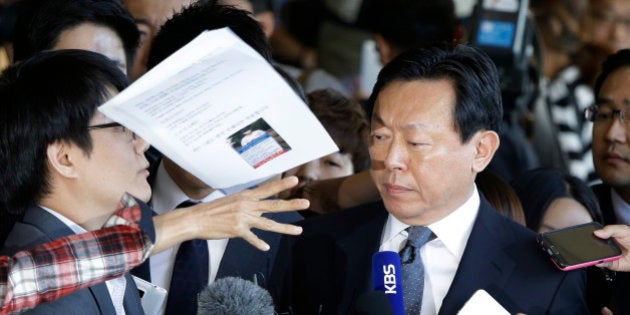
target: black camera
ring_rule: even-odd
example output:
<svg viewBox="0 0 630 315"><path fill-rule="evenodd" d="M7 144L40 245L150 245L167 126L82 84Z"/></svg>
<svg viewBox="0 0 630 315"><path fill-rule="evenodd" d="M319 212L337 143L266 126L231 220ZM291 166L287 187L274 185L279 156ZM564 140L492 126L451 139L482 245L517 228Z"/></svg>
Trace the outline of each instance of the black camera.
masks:
<svg viewBox="0 0 630 315"><path fill-rule="evenodd" d="M534 32L535 28L533 19L528 13L529 0L479 0L472 17L471 24L470 44L484 50L494 62L497 67L500 76L501 86L506 114L522 113L527 110L536 93L535 85L538 80L531 64L535 50Z"/></svg>

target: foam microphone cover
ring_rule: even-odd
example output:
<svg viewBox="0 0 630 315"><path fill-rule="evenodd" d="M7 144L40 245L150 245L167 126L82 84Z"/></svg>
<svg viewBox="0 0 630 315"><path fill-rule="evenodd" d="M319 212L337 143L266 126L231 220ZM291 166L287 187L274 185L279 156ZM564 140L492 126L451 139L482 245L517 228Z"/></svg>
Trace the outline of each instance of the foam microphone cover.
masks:
<svg viewBox="0 0 630 315"><path fill-rule="evenodd" d="M235 277L227 277L218 280L205 288L200 294L198 300L198 315L241 315L250 314L273 315L274 311L273 301L269 292L250 281Z"/></svg>

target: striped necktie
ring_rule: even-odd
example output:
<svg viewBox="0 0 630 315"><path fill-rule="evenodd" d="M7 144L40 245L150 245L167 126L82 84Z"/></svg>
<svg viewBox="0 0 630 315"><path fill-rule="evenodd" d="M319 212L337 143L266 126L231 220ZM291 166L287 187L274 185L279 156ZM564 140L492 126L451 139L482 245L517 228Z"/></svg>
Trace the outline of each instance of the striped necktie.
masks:
<svg viewBox="0 0 630 315"><path fill-rule="evenodd" d="M420 253L421 247L430 240L432 233L428 227L422 226L414 226L408 228L408 239L405 246L400 253L402 264L403 292L406 314L419 315L421 310L424 282L424 267Z"/></svg>
<svg viewBox="0 0 630 315"><path fill-rule="evenodd" d="M176 255L169 291L165 314L168 315L176 315L196 314L197 310L197 295L207 286L209 277L209 254L208 245L206 240L195 239L181 243ZM176 208L188 207L197 204L190 201L185 201Z"/></svg>

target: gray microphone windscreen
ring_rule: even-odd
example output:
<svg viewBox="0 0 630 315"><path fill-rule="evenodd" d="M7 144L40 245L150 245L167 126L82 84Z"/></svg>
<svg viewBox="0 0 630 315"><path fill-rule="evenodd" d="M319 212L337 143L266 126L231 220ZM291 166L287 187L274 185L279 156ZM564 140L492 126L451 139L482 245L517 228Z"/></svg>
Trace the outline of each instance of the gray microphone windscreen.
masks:
<svg viewBox="0 0 630 315"><path fill-rule="evenodd" d="M198 315L241 315L250 314L273 315L274 311L273 302L269 292L250 281L235 277L227 277L217 280L208 286L199 294L198 303Z"/></svg>

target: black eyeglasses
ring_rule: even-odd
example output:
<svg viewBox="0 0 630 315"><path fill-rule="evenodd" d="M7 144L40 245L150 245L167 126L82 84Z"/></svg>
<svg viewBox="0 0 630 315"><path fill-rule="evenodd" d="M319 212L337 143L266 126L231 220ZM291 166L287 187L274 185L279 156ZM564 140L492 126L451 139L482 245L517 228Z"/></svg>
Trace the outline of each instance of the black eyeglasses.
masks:
<svg viewBox="0 0 630 315"><path fill-rule="evenodd" d="M136 140L136 134L132 131L128 129L124 126L119 123L115 122L110 123L100 124L96 125L88 126L88 130L102 129L109 128L119 127L121 133L130 133L133 140Z"/></svg>
<svg viewBox="0 0 630 315"><path fill-rule="evenodd" d="M596 124L606 124L612 122L617 115L620 122L626 126L630 126L630 119L626 119L625 111L621 110L610 110L606 109L602 110L596 106L590 106L585 111L585 118L590 121L594 122Z"/></svg>

